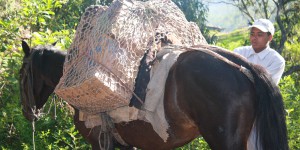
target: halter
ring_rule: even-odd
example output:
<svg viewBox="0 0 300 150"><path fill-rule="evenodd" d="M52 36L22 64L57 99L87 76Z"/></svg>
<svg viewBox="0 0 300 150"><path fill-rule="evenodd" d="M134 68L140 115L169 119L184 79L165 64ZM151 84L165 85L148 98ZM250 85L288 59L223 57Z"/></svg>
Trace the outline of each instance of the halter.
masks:
<svg viewBox="0 0 300 150"><path fill-rule="evenodd" d="M36 105L33 90L33 79L32 62L32 56L28 57L30 58L24 58L23 61L24 65L25 65L23 70L24 74L22 75L21 84L20 89L21 87L21 96L27 96L29 97L25 98L25 103L22 103L22 105L26 105L22 107L22 111L26 114L30 116L33 116L34 118L38 118L38 115L35 115L36 111ZM27 80L27 87L26 87L28 90L27 95L25 92L22 88L24 87L24 83L26 78ZM24 109L24 107L28 107L31 108L31 113L30 111L29 113L27 109ZM22 76L26 76L25 78Z"/></svg>

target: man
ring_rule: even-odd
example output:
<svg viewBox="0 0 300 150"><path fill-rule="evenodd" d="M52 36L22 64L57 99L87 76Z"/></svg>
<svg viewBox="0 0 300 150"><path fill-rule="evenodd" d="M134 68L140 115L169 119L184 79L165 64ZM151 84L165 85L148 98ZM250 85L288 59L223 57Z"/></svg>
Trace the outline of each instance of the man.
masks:
<svg viewBox="0 0 300 150"><path fill-rule="evenodd" d="M269 47L269 44L273 37L275 30L274 26L273 25L269 20L265 19L259 19L254 21L253 25L250 26L250 38L251 46L247 46L241 47L234 49L234 53L235 52L243 56L250 62L260 65L266 69L267 71L271 76L273 81L277 84L278 84L281 77L283 73L285 65L285 61L283 57L277 52L273 49ZM255 127L253 127L252 131L248 140L247 149L250 150L260 150L262 149L260 145L255 145L256 138Z"/></svg>
<svg viewBox="0 0 300 150"><path fill-rule="evenodd" d="M269 20L265 19L258 19L249 27L250 29L250 38L251 46L246 46L237 48L233 51L245 57L249 62L260 65L265 68L272 78L275 83L278 84L281 77L283 73L285 65L285 61L283 57L277 52L273 49L269 47L269 44L273 37L275 30L273 25Z"/></svg>

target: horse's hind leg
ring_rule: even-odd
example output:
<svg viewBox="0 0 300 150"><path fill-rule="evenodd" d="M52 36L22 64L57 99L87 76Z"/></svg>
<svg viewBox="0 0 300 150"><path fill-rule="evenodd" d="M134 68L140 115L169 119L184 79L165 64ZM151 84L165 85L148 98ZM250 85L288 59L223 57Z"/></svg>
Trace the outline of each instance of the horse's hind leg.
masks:
<svg viewBox="0 0 300 150"><path fill-rule="evenodd" d="M202 122L200 126L199 124L199 129L202 135L207 142L211 148L213 150L246 150L247 148L247 142L249 135L251 131L252 123L252 117L248 115L250 113L246 113L245 110L236 112L231 112L223 114L224 118L207 123Z"/></svg>
<svg viewBox="0 0 300 150"><path fill-rule="evenodd" d="M231 128L229 124L228 125L222 124L224 125L215 126L214 129L210 128L211 129L205 128L204 128L202 133L201 130L200 131L205 140L209 145L212 150L246 150L247 148L247 144L248 134L249 134L246 130L248 129L238 127L236 130L232 129L229 128Z"/></svg>
<svg viewBox="0 0 300 150"><path fill-rule="evenodd" d="M206 122L203 121L199 122L199 129L202 134L204 138L209 144L213 150L247 150L247 141L251 131L253 125L254 119L254 105L251 96L243 96L236 100L233 95L226 97L225 95L222 100L227 102L222 104L223 106L216 107L212 107L206 110L213 113L201 116L206 118Z"/></svg>
<svg viewBox="0 0 300 150"><path fill-rule="evenodd" d="M119 147L120 150L138 150L132 146L122 146L124 147Z"/></svg>

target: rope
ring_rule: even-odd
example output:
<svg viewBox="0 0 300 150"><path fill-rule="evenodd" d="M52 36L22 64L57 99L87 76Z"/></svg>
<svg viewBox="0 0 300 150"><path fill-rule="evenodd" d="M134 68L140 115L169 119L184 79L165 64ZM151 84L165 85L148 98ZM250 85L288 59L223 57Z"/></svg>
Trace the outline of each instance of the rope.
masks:
<svg viewBox="0 0 300 150"><path fill-rule="evenodd" d="M50 105L46 114L43 115L48 115L50 112L52 107L51 107L53 103L54 105L54 117L55 121L57 117L56 108L56 95L54 94L53 93Z"/></svg>
<svg viewBox="0 0 300 150"><path fill-rule="evenodd" d="M100 113L101 117L102 123L98 138L99 146L101 150L105 150L109 149L112 144L112 138L114 137L120 144L124 146L128 146L128 145L122 138L118 133L111 118L108 114L104 113ZM101 134L102 136L103 134L103 139L101 140ZM103 144L101 144L101 142L102 140Z"/></svg>
<svg viewBox="0 0 300 150"><path fill-rule="evenodd" d="M56 101L55 103L56 99L56 95L54 94L52 98L52 102L50 103L54 102L54 119L55 121L57 117L56 108ZM51 105L50 106L51 108Z"/></svg>
<svg viewBox="0 0 300 150"><path fill-rule="evenodd" d="M100 116L101 114L102 124L100 130L100 131L98 139L99 145L101 150L105 150L109 149L109 147L111 144L112 138L110 130L111 130L114 125L113 124L110 117L105 113L101 113ZM103 134L103 145L102 147L101 140L101 136Z"/></svg>
<svg viewBox="0 0 300 150"><path fill-rule="evenodd" d="M250 70L242 66L240 66L240 71L246 75L251 81L253 84L254 82L254 78Z"/></svg>
<svg viewBox="0 0 300 150"><path fill-rule="evenodd" d="M200 45L203 47L195 47L197 48L189 47L186 49L191 50L195 50L200 51L215 57L216 58L236 68L240 71L253 83L254 83L254 79L250 70L233 62L225 57L209 49L210 48L209 45ZM218 47L214 47L212 48L217 48Z"/></svg>
<svg viewBox="0 0 300 150"><path fill-rule="evenodd" d="M51 107L52 104L54 100L54 96L53 96L49 107L47 112L46 115L50 113Z"/></svg>
<svg viewBox="0 0 300 150"><path fill-rule="evenodd" d="M33 146L33 150L35 150L35 123L36 122L32 121L32 140Z"/></svg>
<svg viewBox="0 0 300 150"><path fill-rule="evenodd" d="M56 120L57 117L56 104L55 104L54 105L54 119ZM55 101L54 99L54 104L55 102Z"/></svg>

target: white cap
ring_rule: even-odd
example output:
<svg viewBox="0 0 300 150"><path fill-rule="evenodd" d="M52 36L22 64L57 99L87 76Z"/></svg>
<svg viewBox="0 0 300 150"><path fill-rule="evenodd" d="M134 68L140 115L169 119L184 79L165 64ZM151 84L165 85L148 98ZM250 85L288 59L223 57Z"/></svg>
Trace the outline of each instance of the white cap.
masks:
<svg viewBox="0 0 300 150"><path fill-rule="evenodd" d="M263 32L269 32L273 35L274 35L275 29L273 23L267 19L257 19L259 20L255 20L253 24L254 25L249 26L249 28L250 28L254 27L259 29Z"/></svg>

